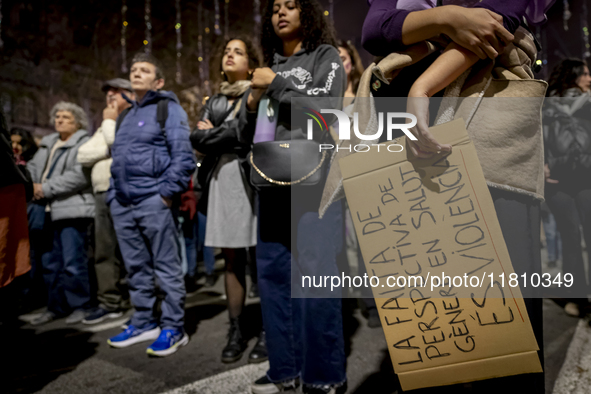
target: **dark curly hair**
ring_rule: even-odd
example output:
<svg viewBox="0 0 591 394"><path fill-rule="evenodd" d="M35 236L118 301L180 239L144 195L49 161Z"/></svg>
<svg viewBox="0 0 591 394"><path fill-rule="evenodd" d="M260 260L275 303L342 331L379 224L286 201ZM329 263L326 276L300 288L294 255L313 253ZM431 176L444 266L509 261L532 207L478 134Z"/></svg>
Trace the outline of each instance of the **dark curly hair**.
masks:
<svg viewBox="0 0 591 394"><path fill-rule="evenodd" d="M561 61L558 65L554 67L549 79L549 84L546 95L548 96L553 95L562 96L567 89L574 88L579 88L576 82L578 78L582 76L588 63L576 58L568 58Z"/></svg>
<svg viewBox="0 0 591 394"><path fill-rule="evenodd" d="M339 48L341 47L346 49L351 59L352 64L352 68L349 77L350 81L351 80L353 92L356 93L358 89L359 83L362 75L364 71L364 67L361 59L359 54L354 45L350 41L338 40L337 44Z"/></svg>
<svg viewBox="0 0 591 394"><path fill-rule="evenodd" d="M326 44L337 47L334 28L331 19L324 16L322 6L315 0L295 0L296 6L300 11L300 17L302 41L302 48L308 51L314 51L319 45ZM263 15L261 46L263 49L264 61L268 66L272 65L274 54L283 52L283 45L282 41L275 33L272 22L273 8L274 0L267 0Z"/></svg>

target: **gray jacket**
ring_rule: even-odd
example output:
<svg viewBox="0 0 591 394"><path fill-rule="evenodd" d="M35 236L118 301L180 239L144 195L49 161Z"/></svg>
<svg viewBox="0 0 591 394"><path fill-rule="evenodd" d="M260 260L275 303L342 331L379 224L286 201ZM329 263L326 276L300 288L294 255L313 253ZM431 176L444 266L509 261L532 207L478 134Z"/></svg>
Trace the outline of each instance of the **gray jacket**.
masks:
<svg viewBox="0 0 591 394"><path fill-rule="evenodd" d="M48 159L53 146L59 138L59 133L53 133L44 137L41 141L39 149L33 158L26 164L34 183L41 183L41 179L46 166L55 166L53 170L42 186L43 192L50 205L52 220L57 220L79 218L93 218L95 210L90 178L90 168L83 168L77 160L78 148L90 138L85 130L79 130L68 139L65 145L55 152L52 163L48 163Z"/></svg>

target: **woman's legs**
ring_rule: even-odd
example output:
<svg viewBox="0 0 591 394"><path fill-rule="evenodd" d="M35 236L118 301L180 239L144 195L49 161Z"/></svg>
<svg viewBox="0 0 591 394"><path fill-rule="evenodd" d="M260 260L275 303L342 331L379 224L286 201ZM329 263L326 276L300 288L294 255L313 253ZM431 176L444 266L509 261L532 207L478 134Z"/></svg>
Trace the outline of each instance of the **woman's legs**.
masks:
<svg viewBox="0 0 591 394"><path fill-rule="evenodd" d="M572 288L573 297L582 297L586 292L587 285L584 273L584 264L581 245L581 235L580 226L581 222L580 215L575 198L568 193L554 188L546 187L546 201L552 212L555 218L562 242L563 247L562 250L563 263L562 270L563 275L569 273L573 275L574 285ZM589 203L580 203L582 207Z"/></svg>
<svg viewBox="0 0 591 394"><path fill-rule="evenodd" d="M226 262L225 281L225 285L230 321L230 327L228 335L228 342L222 351L222 362L231 363L240 359L246 348L246 342L243 337L240 322L240 316L244 307L246 283L245 279L246 259L246 249L242 248L237 249L227 248L223 248L222 251Z"/></svg>
<svg viewBox="0 0 591 394"><path fill-rule="evenodd" d="M246 288L246 276L245 272L247 263L246 249L242 248L238 249L224 248L223 247L222 252L224 256L226 264L225 277L225 287L227 298L230 318L238 318L242 312L245 300Z"/></svg>

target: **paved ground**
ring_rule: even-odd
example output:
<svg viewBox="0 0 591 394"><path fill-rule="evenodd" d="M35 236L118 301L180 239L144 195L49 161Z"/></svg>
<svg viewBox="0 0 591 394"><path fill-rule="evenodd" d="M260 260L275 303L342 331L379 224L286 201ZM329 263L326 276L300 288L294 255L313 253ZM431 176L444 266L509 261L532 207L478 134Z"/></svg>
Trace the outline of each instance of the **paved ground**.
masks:
<svg viewBox="0 0 591 394"><path fill-rule="evenodd" d="M36 329L25 323L13 337L2 339L2 360L8 360L0 370L2 392L79 394L84 393L123 393L230 394L247 393L248 383L265 372L267 365L247 365L246 355L237 363L228 365L220 363L220 352L225 343L228 324L221 279L214 288L201 290L187 298L186 328L191 336L190 343L173 356L163 359L148 358L144 351L147 344L139 344L126 349L111 349L106 342L107 338L118 333L121 325L127 317L100 326L67 325L61 320ZM354 300L347 300L344 314L347 348L348 393L397 393L397 383L388 354L382 330L369 328ZM579 320L566 316L561 307L552 301L544 300L544 340L547 393L551 393L557 378L565 382L559 394L570 393L568 384L579 375L572 374L583 367L591 370L591 360L585 359L581 353L568 348L572 341L578 349L591 343L591 332L585 321L577 328ZM246 312L250 323L256 327L260 322L260 312L257 298L248 301ZM249 349L254 346L256 329L252 329ZM570 361L564 364L568 350ZM569 367L561 372L562 364Z"/></svg>

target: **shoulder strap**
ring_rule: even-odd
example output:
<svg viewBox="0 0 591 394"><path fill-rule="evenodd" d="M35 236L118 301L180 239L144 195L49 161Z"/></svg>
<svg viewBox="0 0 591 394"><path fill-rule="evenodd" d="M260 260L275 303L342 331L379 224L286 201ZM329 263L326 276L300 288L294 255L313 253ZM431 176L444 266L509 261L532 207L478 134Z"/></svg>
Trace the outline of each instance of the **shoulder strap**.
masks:
<svg viewBox="0 0 591 394"><path fill-rule="evenodd" d="M125 117L129 112L131 109L131 107L129 107L124 110L121 113L117 118L116 123L115 133L117 132L121 125Z"/></svg>
<svg viewBox="0 0 591 394"><path fill-rule="evenodd" d="M157 121L160 126L165 142L167 149L170 155L170 148L168 144L167 134L166 131L165 126L168 115L168 109L169 99L165 98L158 101L157 106Z"/></svg>

